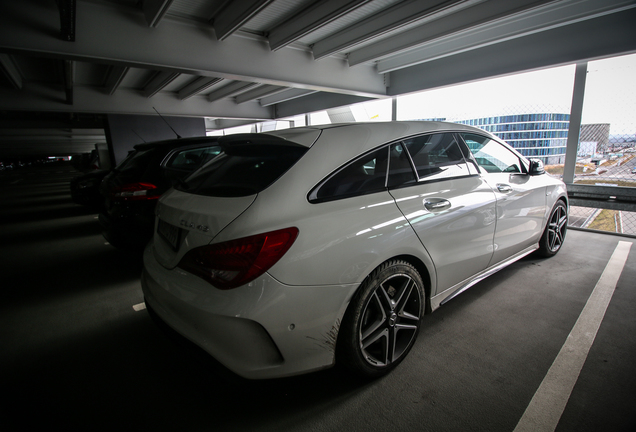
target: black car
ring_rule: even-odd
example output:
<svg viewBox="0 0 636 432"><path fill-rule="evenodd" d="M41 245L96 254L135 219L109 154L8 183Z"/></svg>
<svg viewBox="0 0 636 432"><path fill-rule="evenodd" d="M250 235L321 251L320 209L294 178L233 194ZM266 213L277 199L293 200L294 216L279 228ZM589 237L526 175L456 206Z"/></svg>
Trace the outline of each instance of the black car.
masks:
<svg viewBox="0 0 636 432"><path fill-rule="evenodd" d="M72 199L75 203L91 207L100 210L103 204L104 199L100 191L100 185L105 176L111 171L109 170L96 170L76 177L71 180L70 185L71 195Z"/></svg>
<svg viewBox="0 0 636 432"><path fill-rule="evenodd" d="M194 138L177 139L136 145L131 153L110 173L101 182L100 190L104 200L104 207L98 216L104 236L113 246L126 249L140 249L150 240L153 234L156 202L160 196L174 184L184 178L220 153L221 149L218 145L216 137L198 137Z"/></svg>

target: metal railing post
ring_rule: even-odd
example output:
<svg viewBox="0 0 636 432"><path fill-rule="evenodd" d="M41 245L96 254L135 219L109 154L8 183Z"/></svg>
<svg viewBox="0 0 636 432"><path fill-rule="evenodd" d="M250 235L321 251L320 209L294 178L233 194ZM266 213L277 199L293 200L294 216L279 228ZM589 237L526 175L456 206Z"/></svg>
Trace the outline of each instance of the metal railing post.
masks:
<svg viewBox="0 0 636 432"><path fill-rule="evenodd" d="M572 184L574 180L575 168L577 156L581 125L582 114L586 80L587 72L587 62L577 64L576 68L570 118L567 142L566 153L564 168L563 181L567 184Z"/></svg>

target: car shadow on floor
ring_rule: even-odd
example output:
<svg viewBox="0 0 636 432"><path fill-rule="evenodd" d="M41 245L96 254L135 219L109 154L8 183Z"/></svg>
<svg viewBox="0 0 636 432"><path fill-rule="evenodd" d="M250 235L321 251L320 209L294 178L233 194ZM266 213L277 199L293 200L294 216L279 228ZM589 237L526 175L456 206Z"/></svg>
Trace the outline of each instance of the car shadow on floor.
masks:
<svg viewBox="0 0 636 432"><path fill-rule="evenodd" d="M8 430L31 430L45 418L46 423L68 430L110 431L115 430L191 431L196 430L242 431L249 430L289 430L307 422L307 416L318 417L322 410L332 410L349 397L374 383L352 377L338 368L296 377L275 380L251 381L231 376L212 360L207 360L167 340L144 312L134 312L130 313L117 322L97 327L91 331L79 332L64 340L39 345L32 350L3 356L1 385L6 394L11 394L11 401L3 407L5 425L11 425Z"/></svg>

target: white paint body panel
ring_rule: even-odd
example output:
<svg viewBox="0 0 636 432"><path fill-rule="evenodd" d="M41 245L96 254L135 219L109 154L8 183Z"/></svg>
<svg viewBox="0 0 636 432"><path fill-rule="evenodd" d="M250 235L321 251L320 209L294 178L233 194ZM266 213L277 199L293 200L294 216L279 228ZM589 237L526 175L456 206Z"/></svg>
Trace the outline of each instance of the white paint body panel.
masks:
<svg viewBox="0 0 636 432"><path fill-rule="evenodd" d="M407 218L434 262L437 277L438 289L455 285L470 276L482 271L488 266L493 254L493 238L495 234L495 196L491 188L479 177L471 177L461 179L422 184L407 188L392 190L391 194L395 197L397 204ZM438 210L428 210L425 206L425 200L448 200L451 206Z"/></svg>
<svg viewBox="0 0 636 432"><path fill-rule="evenodd" d="M536 248L550 211L557 199L567 197L564 184L548 176L505 176L515 191L504 198L492 188L493 179L470 169L468 177L427 183L326 202L309 203L308 193L327 176L361 154L396 140L427 132L476 131L467 126L425 122L384 123L318 126L268 133L290 139L294 138L309 148L303 157L275 182L257 195L235 198L217 198L172 191L162 196L158 208L159 219L176 226L183 220L187 222L179 251L172 250L158 234L145 252L142 284L147 303L166 323L203 348L237 374L251 378L288 376L331 366L335 362L334 349L339 326L353 295L368 275L385 261L397 257L414 262L423 277L432 309L470 285ZM289 227L298 227L299 236L286 254L264 274L248 284L229 290L221 290L176 266L187 251L198 246L222 242ZM423 206L425 198L446 199L452 204L449 209L430 211Z"/></svg>
<svg viewBox="0 0 636 432"><path fill-rule="evenodd" d="M544 221L547 217L546 213L551 209L546 206L546 183L541 180L550 178L546 175L540 176L532 176L504 173L489 173L483 175L485 181L489 183L497 197L497 214L496 231L494 243L494 252L491 264L495 264L504 260L531 245L537 243L543 231ZM505 185L512 189L508 192L500 192L496 186Z"/></svg>
<svg viewBox="0 0 636 432"><path fill-rule="evenodd" d="M150 243L144 254L145 269L141 279L146 304L175 330L204 349L229 369L244 377L254 379L288 376L328 367L334 364L334 343L341 317L350 297L358 285L342 285L293 287L282 284L266 274L251 283L233 290L221 291L199 278L179 269L169 270L160 265L154 258L153 247ZM280 351L281 358L275 354Z"/></svg>

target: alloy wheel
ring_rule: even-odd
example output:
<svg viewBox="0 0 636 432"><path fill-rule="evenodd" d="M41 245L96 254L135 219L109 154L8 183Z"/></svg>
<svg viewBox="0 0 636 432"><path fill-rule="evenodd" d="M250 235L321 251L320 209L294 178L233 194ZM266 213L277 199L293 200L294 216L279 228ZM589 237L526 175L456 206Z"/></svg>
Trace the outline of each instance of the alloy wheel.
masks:
<svg viewBox="0 0 636 432"><path fill-rule="evenodd" d="M558 251L563 243L567 226L567 212L564 206L557 206L550 219L548 226L548 246L551 252L555 252Z"/></svg>
<svg viewBox="0 0 636 432"><path fill-rule="evenodd" d="M415 281L409 276L405 274L397 274L389 277L381 283L368 299L363 312L359 333L360 348L364 359L371 365L378 367L386 366L394 362L407 352L416 337L420 319L420 298Z"/></svg>

